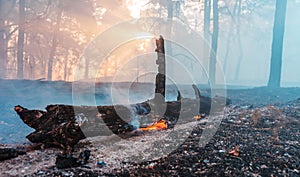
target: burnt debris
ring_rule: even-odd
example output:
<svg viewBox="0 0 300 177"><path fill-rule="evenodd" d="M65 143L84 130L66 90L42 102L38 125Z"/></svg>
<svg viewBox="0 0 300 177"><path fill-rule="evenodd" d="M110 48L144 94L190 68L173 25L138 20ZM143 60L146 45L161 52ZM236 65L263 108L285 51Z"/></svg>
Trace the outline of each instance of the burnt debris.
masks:
<svg viewBox="0 0 300 177"><path fill-rule="evenodd" d="M127 138L135 135L137 127L135 127L126 121L125 120L131 117L132 111L138 115L144 115L149 113L151 109L148 103L144 102L126 107L121 105L111 106L100 106L96 107L82 106L58 105L50 105L46 107L46 111L36 110L30 110L19 105L15 106L15 110L25 124L36 130L25 137L33 143L39 143L43 144L47 147L53 146L62 148L66 154L71 154L74 148L74 145L87 136L109 135L113 133L123 138ZM76 110L76 115L74 110Z"/></svg>
<svg viewBox="0 0 300 177"><path fill-rule="evenodd" d="M0 148L0 161L6 160L17 157L17 156L26 154L26 152L25 151L21 151L13 148Z"/></svg>
<svg viewBox="0 0 300 177"><path fill-rule="evenodd" d="M73 151L74 145L78 143L80 140L86 138L81 130L79 125L76 121L74 111L72 106L60 105L50 105L46 107L47 112L42 111L38 110L29 110L19 105L14 108L17 113L25 124L36 130L25 137L33 143L41 143L47 146L55 146L63 148L65 152L69 154Z"/></svg>
<svg viewBox="0 0 300 177"><path fill-rule="evenodd" d="M81 152L77 158L70 155L63 155L59 154L57 155L55 164L58 169L62 169L67 168L77 167L85 165L88 161L90 156L90 150L83 150L85 151Z"/></svg>

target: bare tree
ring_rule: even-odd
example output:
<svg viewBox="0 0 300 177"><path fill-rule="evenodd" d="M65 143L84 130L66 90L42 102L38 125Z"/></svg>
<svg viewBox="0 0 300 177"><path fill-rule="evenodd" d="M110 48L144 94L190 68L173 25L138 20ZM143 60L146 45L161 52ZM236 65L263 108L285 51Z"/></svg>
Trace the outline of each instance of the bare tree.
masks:
<svg viewBox="0 0 300 177"><path fill-rule="evenodd" d="M237 16L237 20L236 33L238 46L239 50L238 61L236 68L235 76L235 80L238 80L238 75L239 77L241 64L243 57L243 51L240 32L241 30L240 31L241 20L240 22L241 16L241 0L237 0L238 5Z"/></svg>
<svg viewBox="0 0 300 177"><path fill-rule="evenodd" d="M272 50L271 55L271 65L269 78L268 85L270 87L280 87L281 76L282 62L283 41L284 40L285 20L286 12L287 0L276 0L276 5L274 21L273 32Z"/></svg>
<svg viewBox="0 0 300 177"><path fill-rule="evenodd" d="M206 41L209 41L210 31L210 18L211 14L210 16L211 10L211 0L204 0L204 24L203 29L204 33L204 37Z"/></svg>
<svg viewBox="0 0 300 177"><path fill-rule="evenodd" d="M236 0L233 8L232 12L229 12L230 17L231 15L231 20L229 29L226 43L226 50L224 59L223 70L226 75L227 64L230 50L232 48L231 43L232 35L233 37L234 28L236 21L236 15L237 7L241 0Z"/></svg>
<svg viewBox="0 0 300 177"><path fill-rule="evenodd" d="M17 54L17 78L19 79L23 79L23 59L24 41L25 17L25 0L19 0L19 24L18 37Z"/></svg>
<svg viewBox="0 0 300 177"><path fill-rule="evenodd" d="M6 68L6 57L4 56L6 52L7 45L5 45L5 40L6 42L5 35L5 28L4 30L5 23L5 19L3 17L3 13L2 15L4 8L4 0L0 0L0 78L5 78Z"/></svg>
<svg viewBox="0 0 300 177"><path fill-rule="evenodd" d="M53 30L53 35L51 49L49 54L48 63L48 67L47 80L51 81L52 79L53 63L53 62L55 55L56 49L58 42L58 35L61 23L62 15L63 11L61 7L59 5L57 15L56 22L55 26Z"/></svg>
<svg viewBox="0 0 300 177"><path fill-rule="evenodd" d="M219 19L218 4L218 0L213 0L213 32L212 37L211 48L209 64L209 78L212 85L214 85L216 80L216 57L218 45L218 41L219 25Z"/></svg>
<svg viewBox="0 0 300 177"><path fill-rule="evenodd" d="M174 12L174 8L173 4L174 2L170 0L168 0L167 4L167 8L168 16L167 15L168 22L168 26L167 33L170 35L166 37L172 38L171 37L172 33L173 22ZM174 67L174 62L171 60L169 60L168 67L168 72L170 73L166 74L171 77L174 75L174 70L173 65ZM172 49L172 45L170 41L166 41L166 52L167 56L172 56L173 54Z"/></svg>
<svg viewBox="0 0 300 177"><path fill-rule="evenodd" d="M11 26L12 20L10 16L13 12L14 8L16 4L16 0L8 1L4 0L0 0L0 78L6 78L7 72L6 74L7 69L8 55L8 44L10 39L12 35L13 34L17 31L17 27L14 28L10 31Z"/></svg>
<svg viewBox="0 0 300 177"><path fill-rule="evenodd" d="M49 55L48 64L48 70L47 79L52 81L53 77L53 68L54 58L58 55L57 51L61 46L64 42L57 39L65 39L68 37L65 35L72 35L69 31L76 31L76 35L77 34L86 38L87 43L92 36L97 31L97 27L96 20L93 16L93 8L90 1L88 0L75 1L71 0L59 0L58 2L55 22L55 26L53 30L53 34L51 48ZM77 46L71 48L76 48L79 50L83 50L83 45L79 45L84 42L80 41L77 41ZM86 75L84 76L88 77L89 62L87 59L85 69L88 71L85 71ZM63 29L59 30L62 25L65 29L67 25L68 30ZM66 34L67 30L69 34ZM72 19L71 21L67 19ZM76 29L73 28L76 26ZM65 46L63 47L68 49ZM59 54L63 56L63 54ZM61 50L64 51L66 50Z"/></svg>

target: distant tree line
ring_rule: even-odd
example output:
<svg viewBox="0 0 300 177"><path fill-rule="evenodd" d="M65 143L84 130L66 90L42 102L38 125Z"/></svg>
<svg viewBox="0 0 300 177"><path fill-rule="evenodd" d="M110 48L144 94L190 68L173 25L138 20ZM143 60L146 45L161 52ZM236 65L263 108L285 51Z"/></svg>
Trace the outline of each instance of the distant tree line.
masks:
<svg viewBox="0 0 300 177"><path fill-rule="evenodd" d="M88 42L99 33L115 23L130 18L130 14L126 6L126 1L111 0L113 1L97 0L0 0L0 78L5 79L39 79L44 78L48 80L71 80L72 74L79 58ZM228 26L227 39L227 47L224 58L223 65L223 69L226 75L228 68L228 64L231 62L229 56L231 43L235 40L239 48L235 51L235 55L238 59L234 78L238 81L243 57L243 48L241 40L241 19L246 20L247 15L257 13L263 7L275 7L272 49L270 59L270 74L268 86L273 87L279 87L281 78L282 52L283 46L285 17L287 0L276 0L276 6L272 0L267 1L253 0L206 0L192 1L170 0L152 0L145 4L141 14L147 16L166 17L170 23L169 30L172 31L172 19L178 18L190 24L191 19L191 14L184 14L182 8L190 8L190 13L194 13L194 28L198 31L203 33L205 40L209 42L211 46L211 51L209 51L208 66L210 81L212 84L216 84L216 57L218 53L219 27ZM88 73L89 65L93 65L94 62L85 57L85 66L80 66L86 69L86 78L88 78ZM167 46L172 56L172 46Z"/></svg>

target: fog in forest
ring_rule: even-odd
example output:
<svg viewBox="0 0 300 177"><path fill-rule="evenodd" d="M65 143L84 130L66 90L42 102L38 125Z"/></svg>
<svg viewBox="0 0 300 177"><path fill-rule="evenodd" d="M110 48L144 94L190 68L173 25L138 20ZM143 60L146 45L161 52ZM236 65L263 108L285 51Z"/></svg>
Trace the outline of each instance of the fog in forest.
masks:
<svg viewBox="0 0 300 177"><path fill-rule="evenodd" d="M0 78L5 79L19 79L42 80L118 82L153 82L157 71L155 47L155 41L161 34L166 40L167 64L167 75L170 79L169 82L206 84L209 80L209 63L211 55L211 45L214 26L213 1L208 12L203 1L157 1L139 0L107 1L100 0L84 1L52 1L42 0L34 1L28 0L24 2L20 1L0 1L1 55L1 68ZM266 86L269 81L275 8L275 1L269 0L262 1L234 0L218 0L218 45L216 53L217 58L215 75L217 84L245 86ZM296 0L287 1L283 47L281 79L281 86L300 86L298 62L300 39L299 30L300 20L297 16L300 12L300 2Z"/></svg>

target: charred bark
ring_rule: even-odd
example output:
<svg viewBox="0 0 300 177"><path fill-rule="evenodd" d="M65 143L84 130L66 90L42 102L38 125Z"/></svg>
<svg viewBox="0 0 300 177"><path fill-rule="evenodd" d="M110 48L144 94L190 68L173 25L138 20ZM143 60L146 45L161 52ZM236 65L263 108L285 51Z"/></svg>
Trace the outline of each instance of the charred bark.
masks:
<svg viewBox="0 0 300 177"><path fill-rule="evenodd" d="M63 148L64 152L69 154L73 151L74 145L78 143L80 140L85 138L85 136L81 130L80 125L76 121L74 111L72 106L58 105L50 105L46 107L47 112L38 110L29 110L23 107L18 105L19 106L15 106L15 110L25 124L36 130L25 137L34 143L41 143L47 146L57 146Z"/></svg>
<svg viewBox="0 0 300 177"><path fill-rule="evenodd" d="M122 138L126 138L137 135L141 133L138 129L139 127L132 126L127 120L132 118L132 114L139 115L145 115L150 113L151 109L149 103L145 102L129 106L128 107L119 105L113 106L100 106L96 107L88 106L75 107L67 105L50 105L46 107L46 111L36 110L30 110L19 105L14 108L17 113L25 124L36 130L25 137L34 143L41 143L47 146L53 146L60 147L68 154L72 153L75 144L88 136L99 136L115 134ZM175 125L178 119L180 111L180 102L167 102L167 110L165 114L161 116L163 118L167 120L170 125Z"/></svg>
<svg viewBox="0 0 300 177"><path fill-rule="evenodd" d="M97 106L99 107L86 106L55 105L50 105L46 107L46 111L36 110L30 110L19 105L14 108L17 113L25 124L36 130L25 137L34 143L41 143L47 146L52 146L61 147L68 155L72 152L75 144L88 136L97 136L110 135L113 133L123 138L135 135L134 130L138 129L123 119L125 117L130 118L133 112L139 115L148 114L150 111L150 106L146 103L142 103L133 105L129 108L124 106Z"/></svg>
<svg viewBox="0 0 300 177"><path fill-rule="evenodd" d="M13 148L0 148L0 161L2 161L17 157L17 156L26 154L26 152L17 150Z"/></svg>
<svg viewBox="0 0 300 177"><path fill-rule="evenodd" d="M81 140L91 136L105 136L115 134L122 138L128 138L132 136L140 135L142 132L139 128L132 125L129 120L135 116L146 115L151 118L151 108L161 105L152 105L156 103L151 101L132 105L124 106L120 105L110 106L99 106L95 107L91 106L50 105L46 107L46 111L36 110L30 110L21 106L15 106L15 110L25 124L36 130L25 137L34 143L43 144L47 147L53 146L62 148L65 154L72 154L75 145ZM218 99L212 99L208 97L200 96L200 99L189 99L179 97L179 101L166 102L166 111L160 115L161 119L165 121L168 128L173 128L176 124L180 124L190 122L190 117L191 113L209 115L212 101L216 102ZM182 103L190 107L182 111L181 107ZM184 120L179 120L179 116L184 117ZM198 107L200 101L200 108ZM153 115L153 120L155 119Z"/></svg>
<svg viewBox="0 0 300 177"><path fill-rule="evenodd" d="M165 93L166 75L166 66L165 55L164 40L162 36L160 36L160 37L157 41L156 39L156 43L157 49L156 47L155 52L157 52L157 58L156 63L158 66L158 73L156 76L155 93L157 94L161 94L165 99Z"/></svg>

